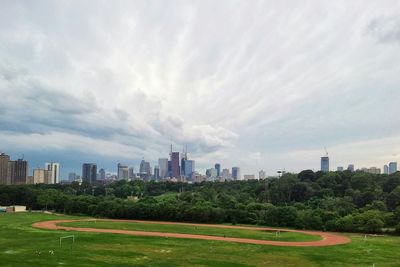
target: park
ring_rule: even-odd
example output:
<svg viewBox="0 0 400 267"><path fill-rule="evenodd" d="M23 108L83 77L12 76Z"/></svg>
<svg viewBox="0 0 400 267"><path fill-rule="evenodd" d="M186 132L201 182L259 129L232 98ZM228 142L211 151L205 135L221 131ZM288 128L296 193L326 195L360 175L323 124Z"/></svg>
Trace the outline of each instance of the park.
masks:
<svg viewBox="0 0 400 267"><path fill-rule="evenodd" d="M0 261L2 266L189 266L355 266L400 266L398 249L400 244L400 237L384 235L370 235L350 233L332 233L251 226L222 224L202 224L140 221L136 220L107 220L78 216L65 216L32 212L23 213L6 213L0 215ZM63 239L61 244L61 237L75 237Z"/></svg>

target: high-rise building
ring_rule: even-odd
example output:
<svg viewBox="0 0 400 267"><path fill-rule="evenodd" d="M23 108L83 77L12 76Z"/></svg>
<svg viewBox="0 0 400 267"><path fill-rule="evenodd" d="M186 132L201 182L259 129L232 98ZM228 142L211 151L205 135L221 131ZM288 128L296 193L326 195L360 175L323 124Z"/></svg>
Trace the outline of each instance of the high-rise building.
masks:
<svg viewBox="0 0 400 267"><path fill-rule="evenodd" d="M217 171L217 177L220 177L221 173L221 165L218 163L215 164L215 168Z"/></svg>
<svg viewBox="0 0 400 267"><path fill-rule="evenodd" d="M349 164L347 168L348 171L353 172L354 172L354 168L355 170L354 165L355 164Z"/></svg>
<svg viewBox="0 0 400 267"><path fill-rule="evenodd" d="M323 156L325 157L321 157L321 171L324 172L329 172L329 157L327 156Z"/></svg>
<svg viewBox="0 0 400 267"><path fill-rule="evenodd" d="M28 162L23 160L24 159L19 159L16 161L9 161L8 168L8 174L10 178L11 184L26 184L27 175L28 171Z"/></svg>
<svg viewBox="0 0 400 267"><path fill-rule="evenodd" d="M232 176L233 180L241 180L241 178L240 167L232 167Z"/></svg>
<svg viewBox="0 0 400 267"><path fill-rule="evenodd" d="M383 170L384 168L384 174L389 174L389 169L388 165L384 165Z"/></svg>
<svg viewBox="0 0 400 267"><path fill-rule="evenodd" d="M120 163L118 163L117 168L118 172L117 170L117 178L118 180L125 179L123 180L128 180L129 176L129 170L128 166L124 165L123 165Z"/></svg>
<svg viewBox="0 0 400 267"><path fill-rule="evenodd" d="M229 170L230 169L223 169L221 173L221 178L224 180L230 180L232 178L230 173Z"/></svg>
<svg viewBox="0 0 400 267"><path fill-rule="evenodd" d="M184 174L187 179L191 179L192 175L195 170L195 161L193 160L185 160L185 167Z"/></svg>
<svg viewBox="0 0 400 267"><path fill-rule="evenodd" d="M376 167L372 167L368 168L362 168L361 171L372 174L379 174L381 173L381 169Z"/></svg>
<svg viewBox="0 0 400 267"><path fill-rule="evenodd" d="M151 168L150 163L145 161L146 160L142 160L140 164L140 175L142 179L146 179L146 180L151 178Z"/></svg>
<svg viewBox="0 0 400 267"><path fill-rule="evenodd" d="M393 174L393 173L397 172L397 162L390 162L388 168L389 166L389 174Z"/></svg>
<svg viewBox="0 0 400 267"><path fill-rule="evenodd" d="M7 155L3 153L1 153L0 156L0 184L6 185L10 185L11 184L11 180L8 174L8 167L10 159L11 158Z"/></svg>
<svg viewBox="0 0 400 267"><path fill-rule="evenodd" d="M211 168L209 169L206 170L206 175L209 179L210 177L210 180L215 180L216 177L217 179L217 169L213 168Z"/></svg>
<svg viewBox="0 0 400 267"><path fill-rule="evenodd" d="M259 173L259 177L260 181L261 179L265 179L266 178L266 174L264 170L260 170Z"/></svg>
<svg viewBox="0 0 400 267"><path fill-rule="evenodd" d="M53 163L45 163L45 169L52 172L52 182L51 180L50 184L58 184L60 181L60 165L59 163L55 163L51 162Z"/></svg>
<svg viewBox="0 0 400 267"><path fill-rule="evenodd" d="M99 171L99 177L97 177L101 180L105 180L106 178L106 173L104 168L101 168Z"/></svg>
<svg viewBox="0 0 400 267"><path fill-rule="evenodd" d="M82 166L82 180L83 182L87 182L91 184L95 183L97 179L97 165L94 163L84 163Z"/></svg>
<svg viewBox="0 0 400 267"><path fill-rule="evenodd" d="M337 169L338 172L341 172L345 169L341 166L338 166Z"/></svg>
<svg viewBox="0 0 400 267"><path fill-rule="evenodd" d="M153 174L154 180L159 180L160 178L160 171L158 166L156 165L155 164L154 171L154 176Z"/></svg>
<svg viewBox="0 0 400 267"><path fill-rule="evenodd" d="M160 175L160 178L165 178L169 176L168 171L168 159L166 158L159 158L158 163Z"/></svg>
<svg viewBox="0 0 400 267"><path fill-rule="evenodd" d="M53 177L53 172L50 170L44 169L40 169L34 169L33 174L33 184L41 184L39 183L48 184L53 184L54 180Z"/></svg>
<svg viewBox="0 0 400 267"><path fill-rule="evenodd" d="M130 167L128 171L129 173L129 179L135 179L136 177L135 170L134 172L134 167Z"/></svg>
<svg viewBox="0 0 400 267"><path fill-rule="evenodd" d="M180 161L179 156L180 158L180 153L178 152L172 152L171 155L171 173L173 178L179 178L180 176L180 167L179 165Z"/></svg>

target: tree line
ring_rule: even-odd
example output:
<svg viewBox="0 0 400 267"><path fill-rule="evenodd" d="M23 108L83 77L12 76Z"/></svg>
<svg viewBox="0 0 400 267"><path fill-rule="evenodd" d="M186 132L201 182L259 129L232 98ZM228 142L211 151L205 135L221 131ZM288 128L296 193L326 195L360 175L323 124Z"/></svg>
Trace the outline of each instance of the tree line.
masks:
<svg viewBox="0 0 400 267"><path fill-rule="evenodd" d="M400 172L389 175L376 175L360 172L331 172L325 173L306 170L296 174L288 173L279 178L260 180L216 182L206 182L191 184L166 182L118 181L111 184L94 186L84 183L80 185L78 183L49 185L42 184L28 185L0 186L0 205L26 205L28 209L48 209L67 214L81 214L99 217L133 219L179 221L212 223L253 224L316 230L377 233L387 232L400 234Z"/></svg>

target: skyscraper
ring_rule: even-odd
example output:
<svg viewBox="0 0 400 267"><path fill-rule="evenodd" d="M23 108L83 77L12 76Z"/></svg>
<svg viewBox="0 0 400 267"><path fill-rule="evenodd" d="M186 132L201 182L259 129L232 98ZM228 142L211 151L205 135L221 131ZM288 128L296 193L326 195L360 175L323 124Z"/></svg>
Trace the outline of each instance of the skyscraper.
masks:
<svg viewBox="0 0 400 267"><path fill-rule="evenodd" d="M329 172L329 157L327 156L323 156L325 157L321 157L321 171L324 172Z"/></svg>
<svg viewBox="0 0 400 267"><path fill-rule="evenodd" d="M27 175L28 171L28 162L23 160L24 159L19 159L16 161L9 161L8 167L9 179L11 180L11 184L26 184Z"/></svg>
<svg viewBox="0 0 400 267"><path fill-rule="evenodd" d="M76 180L76 176L77 176L75 172L70 172L68 176L68 180L71 182L74 182Z"/></svg>
<svg viewBox="0 0 400 267"><path fill-rule="evenodd" d="M160 178L165 178L169 176L168 173L168 159L166 158L159 158L158 163L160 175Z"/></svg>
<svg viewBox="0 0 400 267"><path fill-rule="evenodd" d="M56 184L60 182L60 165L59 163L55 163L51 162L53 163L45 163L45 169L52 172L52 177L50 182L48 183L52 184Z"/></svg>
<svg viewBox="0 0 400 267"><path fill-rule="evenodd" d="M180 160L179 161L180 153L178 152L172 152L171 155L171 173L173 178L179 178L180 176L180 168L179 164Z"/></svg>
<svg viewBox="0 0 400 267"><path fill-rule="evenodd" d="M97 178L97 165L94 163L84 163L82 166L82 180L83 182L87 182L91 184L95 183Z"/></svg>
<svg viewBox="0 0 400 267"><path fill-rule="evenodd" d="M229 170L230 169L223 169L221 173L221 176L223 180L230 180L232 178L230 173Z"/></svg>
<svg viewBox="0 0 400 267"><path fill-rule="evenodd" d="M140 174L141 178L146 179L150 179L151 175L151 168L150 163L144 160L142 160L140 164Z"/></svg>
<svg viewBox="0 0 400 267"><path fill-rule="evenodd" d="M393 173L397 172L397 162L390 162L388 168L389 166L389 174L393 174Z"/></svg>
<svg viewBox="0 0 400 267"><path fill-rule="evenodd" d="M220 177L221 173L221 165L218 163L215 164L215 168L217 171L217 177Z"/></svg>
<svg viewBox="0 0 400 267"><path fill-rule="evenodd" d="M351 172L354 172L354 164L349 164L347 170Z"/></svg>
<svg viewBox="0 0 400 267"><path fill-rule="evenodd" d="M389 174L389 169L388 165L384 165L383 170L385 171L382 173L386 174Z"/></svg>
<svg viewBox="0 0 400 267"><path fill-rule="evenodd" d="M120 163L118 163L117 168L118 172L117 170L117 178L118 180L125 179L123 180L128 180L129 176L129 170L128 166L124 165L123 165Z"/></svg>
<svg viewBox="0 0 400 267"><path fill-rule="evenodd" d="M33 184L38 184L42 183L47 184L53 184L53 172L50 170L44 169L40 169L34 169L33 174Z"/></svg>
<svg viewBox="0 0 400 267"><path fill-rule="evenodd" d="M8 167L10 159L11 158L7 155L3 153L1 153L0 156L0 184L6 185L10 185L11 183L10 176L9 178L8 171Z"/></svg>
<svg viewBox="0 0 400 267"><path fill-rule="evenodd" d="M192 175L195 170L195 161L193 160L185 160L185 171L184 169L185 176L186 178L191 179Z"/></svg>
<svg viewBox="0 0 400 267"><path fill-rule="evenodd" d="M101 180L105 180L106 178L106 173L104 169L105 168L101 168L99 171L99 179Z"/></svg>
<svg viewBox="0 0 400 267"><path fill-rule="evenodd" d="M241 180L241 178L240 167L232 167L232 176L233 180Z"/></svg>
<svg viewBox="0 0 400 267"><path fill-rule="evenodd" d="M136 177L135 170L134 172L134 167L130 167L128 171L129 173L129 178L131 179L135 179Z"/></svg>
<svg viewBox="0 0 400 267"><path fill-rule="evenodd" d="M260 170L259 173L259 177L260 181L261 179L265 179L266 178L266 174L264 170Z"/></svg>
<svg viewBox="0 0 400 267"><path fill-rule="evenodd" d="M160 176L160 171L158 166L156 165L155 164L154 171L154 176L153 174L154 180L159 180Z"/></svg>

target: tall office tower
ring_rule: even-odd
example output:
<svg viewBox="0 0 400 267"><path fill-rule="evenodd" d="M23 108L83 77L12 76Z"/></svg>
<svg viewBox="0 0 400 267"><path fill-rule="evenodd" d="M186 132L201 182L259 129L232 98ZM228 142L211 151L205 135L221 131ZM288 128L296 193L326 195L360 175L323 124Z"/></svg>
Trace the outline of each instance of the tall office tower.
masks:
<svg viewBox="0 0 400 267"><path fill-rule="evenodd" d="M76 176L77 176L75 172L70 172L68 176L68 180L71 182L74 182L76 180Z"/></svg>
<svg viewBox="0 0 400 267"><path fill-rule="evenodd" d="M118 180L125 179L123 180L128 180L129 176L129 170L128 166L124 165L123 165L120 163L118 163L117 168L118 172L117 170L117 176Z"/></svg>
<svg viewBox="0 0 400 267"><path fill-rule="evenodd" d="M99 171L99 179L101 180L105 180L106 178L106 173L104 168L101 168Z"/></svg>
<svg viewBox="0 0 400 267"><path fill-rule="evenodd" d="M155 164L154 171L154 175L153 173L154 180L159 180L160 178L160 170L158 166L156 165Z"/></svg>
<svg viewBox="0 0 400 267"><path fill-rule="evenodd" d="M354 172L354 164L349 164L347 168L348 171L353 172Z"/></svg>
<svg viewBox="0 0 400 267"><path fill-rule="evenodd" d="M87 182L91 184L95 183L97 179L97 165L94 163L84 163L82 166L82 180L83 182Z"/></svg>
<svg viewBox="0 0 400 267"><path fill-rule="evenodd" d="M168 160L168 177L172 178L172 164L171 160Z"/></svg>
<svg viewBox="0 0 400 267"><path fill-rule="evenodd" d="M179 167L180 159L179 161L180 153L178 152L172 152L171 155L171 174L173 178L179 178L180 176L180 165Z"/></svg>
<svg viewBox="0 0 400 267"><path fill-rule="evenodd" d="M384 174L389 174L389 169L388 165L384 165L384 169L383 167L384 171Z"/></svg>
<svg viewBox="0 0 400 267"><path fill-rule="evenodd" d="M11 183L10 176L9 178L8 171L8 167L10 159L11 158L7 155L3 153L1 153L0 156L0 184L6 185L10 185Z"/></svg>
<svg viewBox="0 0 400 267"><path fill-rule="evenodd" d="M50 184L56 184L60 182L60 164L58 163L45 163L45 169L51 171L52 173L52 182L51 180Z"/></svg>
<svg viewBox="0 0 400 267"><path fill-rule="evenodd" d="M16 161L9 161L8 168L9 178L11 182L11 184L17 184L15 185L22 184L26 184L27 175L28 171L28 162L23 160L24 159L19 159Z"/></svg>
<svg viewBox="0 0 400 267"><path fill-rule="evenodd" d="M221 173L221 164L217 163L215 164L215 168L217 171L217 177L220 177Z"/></svg>
<svg viewBox="0 0 400 267"><path fill-rule="evenodd" d="M192 175L195 170L195 161L193 160L185 160L185 167L184 174L187 179L191 179Z"/></svg>
<svg viewBox="0 0 400 267"><path fill-rule="evenodd" d="M136 177L134 169L134 167L130 167L128 170L129 174L129 179L135 179Z"/></svg>
<svg viewBox="0 0 400 267"><path fill-rule="evenodd" d="M241 180L241 178L240 167L232 167L232 176L233 180Z"/></svg>
<svg viewBox="0 0 400 267"><path fill-rule="evenodd" d="M265 179L266 178L266 174L264 170L260 170L259 173L259 177L260 181L261 179Z"/></svg>
<svg viewBox="0 0 400 267"><path fill-rule="evenodd" d="M230 180L232 178L230 174L229 169L223 169L221 173L221 176L223 180Z"/></svg>
<svg viewBox="0 0 400 267"><path fill-rule="evenodd" d="M146 179L150 179L151 175L151 168L150 163L143 160L142 160L140 164L140 174L141 178Z"/></svg>
<svg viewBox="0 0 400 267"><path fill-rule="evenodd" d="M41 184L39 183L48 184L53 184L53 172L50 170L42 169L38 168L40 169L34 169L33 172L33 184Z"/></svg>
<svg viewBox="0 0 400 267"><path fill-rule="evenodd" d="M321 171L324 172L329 172L329 157L327 156L323 156L325 157L321 157Z"/></svg>
<svg viewBox="0 0 400 267"><path fill-rule="evenodd" d="M165 178L169 176L168 171L168 159L166 158L159 158L158 163L160 175L160 178Z"/></svg>
<svg viewBox="0 0 400 267"><path fill-rule="evenodd" d="M397 172L397 162L390 162L388 168L389 166L389 174L393 174L393 173Z"/></svg>
<svg viewBox="0 0 400 267"><path fill-rule="evenodd" d="M338 166L337 169L338 172L340 172L344 170L345 169L341 166Z"/></svg>
<svg viewBox="0 0 400 267"><path fill-rule="evenodd" d="M212 180L215 180L213 179L217 178L217 170L214 168L209 168L211 169L207 169L206 172L206 176Z"/></svg>

